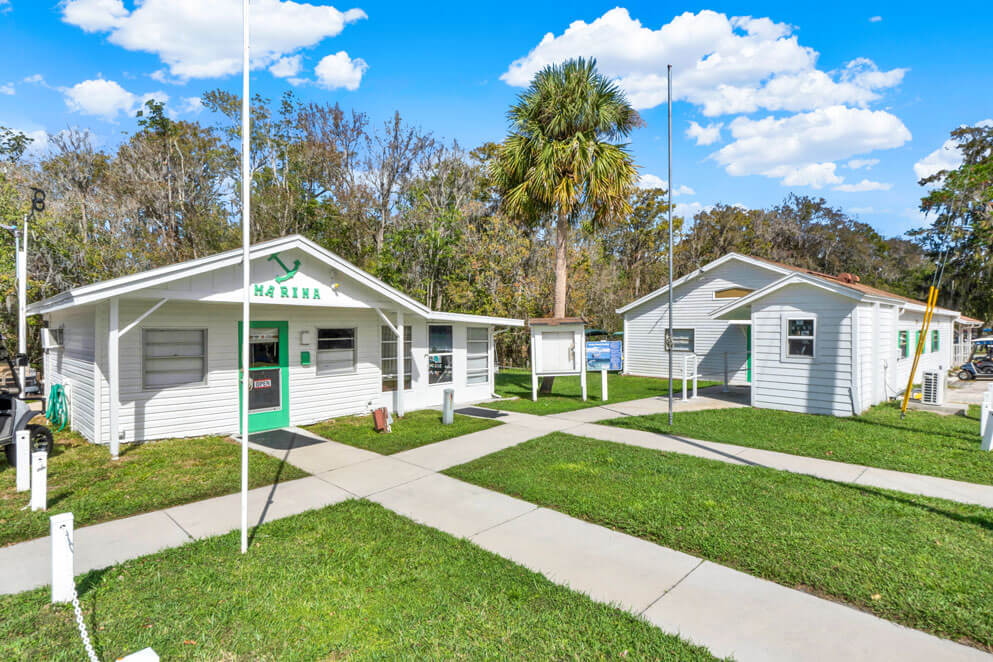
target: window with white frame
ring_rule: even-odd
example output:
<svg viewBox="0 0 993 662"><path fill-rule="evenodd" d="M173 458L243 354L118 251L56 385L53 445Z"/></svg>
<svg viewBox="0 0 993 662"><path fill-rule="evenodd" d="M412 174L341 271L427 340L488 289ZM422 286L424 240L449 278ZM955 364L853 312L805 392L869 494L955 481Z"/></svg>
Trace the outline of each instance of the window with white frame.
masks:
<svg viewBox="0 0 993 662"><path fill-rule="evenodd" d="M672 331L672 351L693 353L695 350L695 330L686 328L674 328Z"/></svg>
<svg viewBox="0 0 993 662"><path fill-rule="evenodd" d="M812 318L791 318L786 320L786 356L794 358L812 358L814 354L816 321Z"/></svg>
<svg viewBox="0 0 993 662"><path fill-rule="evenodd" d="M355 372L357 360L356 341L356 330L352 328L318 328L317 336L316 371L318 375L332 375L351 374Z"/></svg>
<svg viewBox="0 0 993 662"><path fill-rule="evenodd" d="M144 390L156 390L172 387L204 384L206 380L206 329L157 329L143 328L142 333L142 382Z"/></svg>
<svg viewBox="0 0 993 662"><path fill-rule="evenodd" d="M905 359L909 357L909 332L905 330L898 331L898 358Z"/></svg>
<svg viewBox="0 0 993 662"><path fill-rule="evenodd" d="M467 368L466 383L470 385L487 383L489 379L489 329L484 327L468 327L467 332Z"/></svg>
<svg viewBox="0 0 993 662"><path fill-rule="evenodd" d="M397 337L389 326L381 326L381 356L382 392L389 392L395 391L397 386ZM405 324L404 329L404 390L411 390L412 380L412 335L411 326Z"/></svg>
<svg viewBox="0 0 993 662"><path fill-rule="evenodd" d="M446 384L453 382L453 334L451 325L430 325L429 332L428 375L430 384Z"/></svg>

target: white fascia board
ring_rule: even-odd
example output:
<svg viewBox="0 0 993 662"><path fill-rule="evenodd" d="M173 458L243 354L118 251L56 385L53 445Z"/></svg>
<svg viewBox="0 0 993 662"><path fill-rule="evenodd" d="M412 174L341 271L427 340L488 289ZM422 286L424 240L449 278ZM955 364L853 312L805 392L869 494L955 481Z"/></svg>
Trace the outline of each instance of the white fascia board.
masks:
<svg viewBox="0 0 993 662"><path fill-rule="evenodd" d="M507 318L468 314L441 312L432 312L427 317L429 321L440 321L459 322L510 327L525 327L525 322L521 319Z"/></svg>
<svg viewBox="0 0 993 662"><path fill-rule="evenodd" d="M112 297L124 295L147 288L160 286L179 279L190 277L214 270L236 265L242 263L242 249L235 249L207 257L158 268L136 274L72 289L28 306L28 315L43 314L70 307L95 302ZM299 235L290 236L257 244L250 249L250 261L263 256L268 252L296 248L331 266L410 311L426 317L431 314L430 309L309 240Z"/></svg>
<svg viewBox="0 0 993 662"><path fill-rule="evenodd" d="M702 274L731 260L737 260L766 270L784 274L793 273L791 270L745 256L737 253L732 252L710 262L696 270L673 281L672 286L677 287ZM616 310L616 314L622 314L658 297L666 293L670 285L666 285Z"/></svg>

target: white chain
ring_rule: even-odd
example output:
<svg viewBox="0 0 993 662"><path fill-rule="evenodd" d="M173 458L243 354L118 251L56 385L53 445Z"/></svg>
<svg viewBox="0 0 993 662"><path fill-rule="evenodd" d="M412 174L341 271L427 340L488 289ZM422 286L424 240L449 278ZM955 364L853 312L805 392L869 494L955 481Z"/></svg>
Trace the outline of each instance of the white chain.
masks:
<svg viewBox="0 0 993 662"><path fill-rule="evenodd" d="M72 596L71 602L73 607L78 628L83 644L90 662L100 662L92 646L85 623L74 582L73 581ZM62 525L70 550L74 547L66 526Z"/></svg>

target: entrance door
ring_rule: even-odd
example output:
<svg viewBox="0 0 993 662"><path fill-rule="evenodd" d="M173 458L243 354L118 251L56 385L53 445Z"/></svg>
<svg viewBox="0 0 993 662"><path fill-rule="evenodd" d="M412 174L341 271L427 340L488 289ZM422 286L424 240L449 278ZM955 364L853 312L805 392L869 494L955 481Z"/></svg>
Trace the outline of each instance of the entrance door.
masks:
<svg viewBox="0 0 993 662"><path fill-rule="evenodd" d="M288 341L288 322L251 321L250 325L249 338L250 377L248 402L249 410L249 433L289 426ZM241 348L242 322L238 323L238 364L241 365ZM241 399L241 391L239 387L239 403Z"/></svg>

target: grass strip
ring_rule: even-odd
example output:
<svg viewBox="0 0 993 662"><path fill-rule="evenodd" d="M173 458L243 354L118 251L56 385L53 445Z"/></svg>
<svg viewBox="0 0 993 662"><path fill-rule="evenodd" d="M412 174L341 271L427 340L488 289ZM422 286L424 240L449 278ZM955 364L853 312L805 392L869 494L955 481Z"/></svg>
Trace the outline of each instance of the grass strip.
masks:
<svg viewBox="0 0 993 662"><path fill-rule="evenodd" d="M445 471L452 476L771 580L847 603L899 623L989 649L993 640L993 510L857 485L837 483L760 467L743 466L562 434L553 433Z"/></svg>

